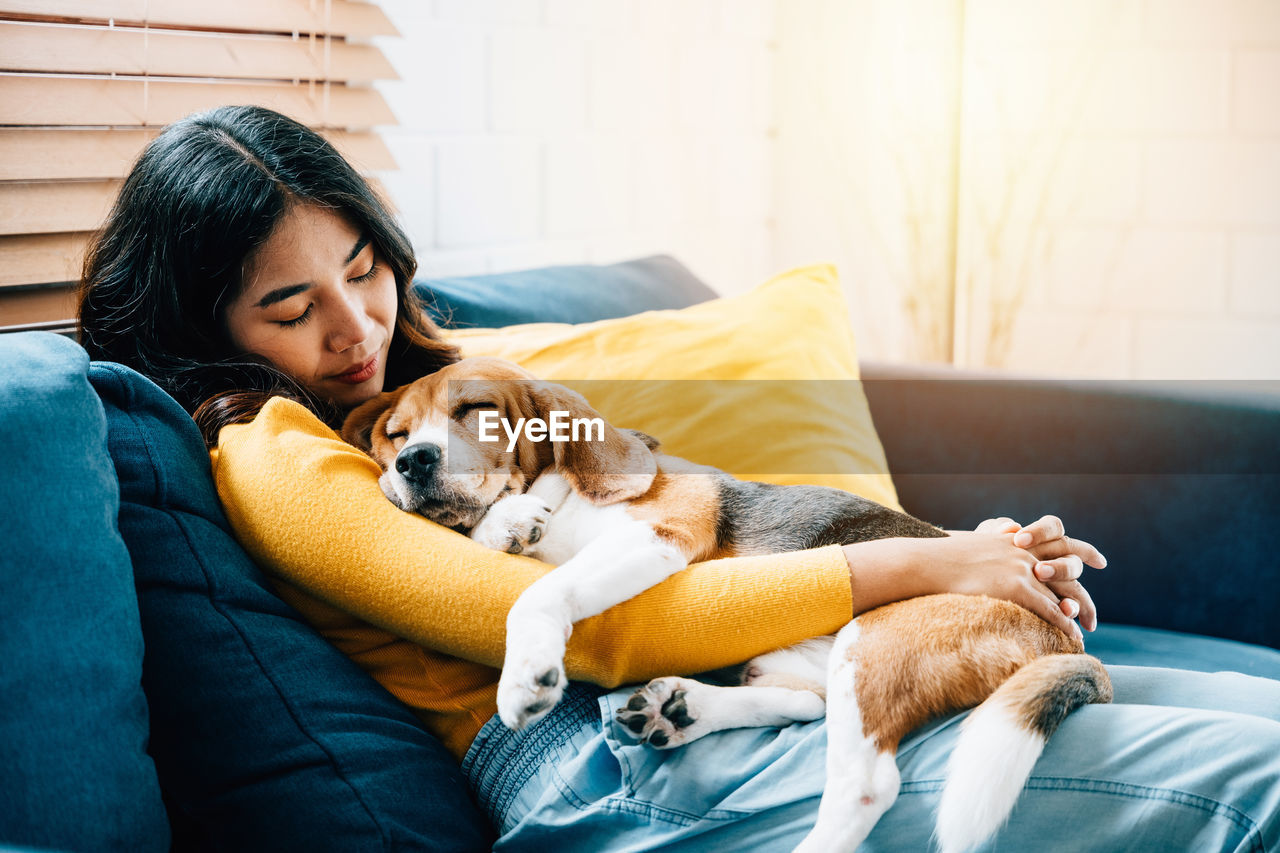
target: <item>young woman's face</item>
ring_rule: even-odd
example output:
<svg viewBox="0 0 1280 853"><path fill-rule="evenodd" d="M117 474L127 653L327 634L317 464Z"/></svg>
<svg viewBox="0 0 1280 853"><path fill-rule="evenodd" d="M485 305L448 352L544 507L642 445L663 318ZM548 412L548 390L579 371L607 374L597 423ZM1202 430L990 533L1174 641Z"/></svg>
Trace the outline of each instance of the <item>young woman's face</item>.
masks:
<svg viewBox="0 0 1280 853"><path fill-rule="evenodd" d="M246 262L243 289L225 312L231 342L242 351L263 356L319 397L348 409L382 392L386 370L386 358L396 320L397 306L395 275L376 254L368 236L346 218L329 209L309 204L295 204L287 211L267 241Z"/></svg>

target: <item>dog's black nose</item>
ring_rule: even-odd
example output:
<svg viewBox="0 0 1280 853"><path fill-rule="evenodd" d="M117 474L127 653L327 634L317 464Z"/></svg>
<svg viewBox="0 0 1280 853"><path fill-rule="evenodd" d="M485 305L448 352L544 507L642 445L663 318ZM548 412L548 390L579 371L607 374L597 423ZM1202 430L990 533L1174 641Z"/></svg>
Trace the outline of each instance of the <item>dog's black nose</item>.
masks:
<svg viewBox="0 0 1280 853"><path fill-rule="evenodd" d="M429 478L433 467L441 459L441 450L438 445L426 443L420 443L405 448L397 455L395 465L397 471L408 480L415 483L423 483Z"/></svg>

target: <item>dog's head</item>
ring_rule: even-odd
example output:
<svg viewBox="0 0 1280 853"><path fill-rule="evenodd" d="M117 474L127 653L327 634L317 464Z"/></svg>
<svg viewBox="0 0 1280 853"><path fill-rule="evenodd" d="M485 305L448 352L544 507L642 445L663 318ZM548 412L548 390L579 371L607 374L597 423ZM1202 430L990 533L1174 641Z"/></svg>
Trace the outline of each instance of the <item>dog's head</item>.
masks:
<svg viewBox="0 0 1280 853"><path fill-rule="evenodd" d="M557 384L540 381L511 362L490 358L468 358L362 404L347 415L341 436L373 457L384 470L379 482L385 495L402 510L419 513L447 527L472 528L499 497L524 491L543 470L553 465L577 492L596 504L608 504L640 496L648 491L657 470L649 439L631 431L613 429L578 393ZM567 419L599 419L600 429L571 431L569 441L537 440L521 429L510 452L511 437L501 422L512 426L535 418L550 424L553 413L567 413ZM482 432L498 441L480 441Z"/></svg>

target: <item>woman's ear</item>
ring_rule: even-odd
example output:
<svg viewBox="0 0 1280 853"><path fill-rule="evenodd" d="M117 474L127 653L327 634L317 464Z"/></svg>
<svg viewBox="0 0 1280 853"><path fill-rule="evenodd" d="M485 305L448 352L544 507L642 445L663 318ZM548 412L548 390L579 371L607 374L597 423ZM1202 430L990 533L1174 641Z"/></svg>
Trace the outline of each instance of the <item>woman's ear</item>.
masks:
<svg viewBox="0 0 1280 853"><path fill-rule="evenodd" d="M372 432L381 416L397 402L403 389L401 388L393 391L381 393L352 410L347 416L342 426L341 433L343 440L368 454L372 449Z"/></svg>
<svg viewBox="0 0 1280 853"><path fill-rule="evenodd" d="M657 471L656 461L649 447L632 431L615 429L577 393L562 386L539 382L534 384L530 391L537 417L550 422L552 412L567 412L571 421L582 419L587 421L576 440L551 442L556 467L575 491L594 503L604 505L640 497L649 490Z"/></svg>

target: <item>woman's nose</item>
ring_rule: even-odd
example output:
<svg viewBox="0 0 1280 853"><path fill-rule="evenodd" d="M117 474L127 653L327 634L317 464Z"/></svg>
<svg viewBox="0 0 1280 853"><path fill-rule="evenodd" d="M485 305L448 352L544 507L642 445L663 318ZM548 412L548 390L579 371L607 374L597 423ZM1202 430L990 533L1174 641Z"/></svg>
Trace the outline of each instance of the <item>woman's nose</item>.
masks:
<svg viewBox="0 0 1280 853"><path fill-rule="evenodd" d="M346 294L341 300L329 333L330 344L334 351L341 352L357 347L368 338L375 325L359 295Z"/></svg>

